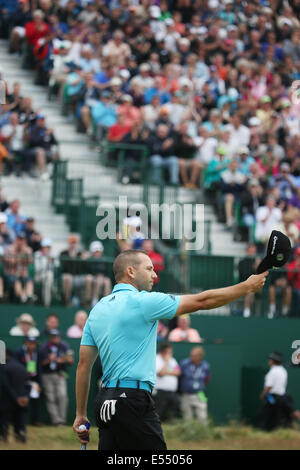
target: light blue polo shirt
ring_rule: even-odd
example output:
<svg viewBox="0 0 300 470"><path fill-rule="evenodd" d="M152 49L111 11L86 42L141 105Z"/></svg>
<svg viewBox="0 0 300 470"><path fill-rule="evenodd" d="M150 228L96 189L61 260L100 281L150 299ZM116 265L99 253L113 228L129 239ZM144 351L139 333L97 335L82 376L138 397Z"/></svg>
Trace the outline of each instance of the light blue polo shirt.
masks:
<svg viewBox="0 0 300 470"><path fill-rule="evenodd" d="M110 380L138 380L147 382L154 386L156 377L156 357L157 325L159 319L172 319L175 315L181 297L155 292L138 291L132 284L120 283L114 287L112 294L101 299L91 311L83 331L81 345L97 346L103 370L102 380L104 383Z"/></svg>

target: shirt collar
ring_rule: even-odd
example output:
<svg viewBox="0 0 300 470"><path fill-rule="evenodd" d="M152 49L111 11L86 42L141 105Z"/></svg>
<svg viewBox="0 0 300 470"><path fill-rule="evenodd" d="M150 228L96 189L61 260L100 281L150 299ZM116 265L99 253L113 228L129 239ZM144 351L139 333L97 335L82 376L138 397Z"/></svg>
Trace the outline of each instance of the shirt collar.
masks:
<svg viewBox="0 0 300 470"><path fill-rule="evenodd" d="M137 292L139 291L132 285L128 283L119 283L117 284L116 284L112 292L113 293L117 293L115 292L128 290L130 291Z"/></svg>

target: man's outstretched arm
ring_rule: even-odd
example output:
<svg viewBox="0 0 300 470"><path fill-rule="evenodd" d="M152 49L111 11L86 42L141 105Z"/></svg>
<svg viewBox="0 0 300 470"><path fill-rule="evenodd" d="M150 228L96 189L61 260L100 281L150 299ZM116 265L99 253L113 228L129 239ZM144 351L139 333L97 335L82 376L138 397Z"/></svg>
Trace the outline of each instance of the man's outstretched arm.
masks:
<svg viewBox="0 0 300 470"><path fill-rule="evenodd" d="M88 441L89 431L79 431L79 425L88 423L87 412L87 407L88 397L90 386L90 380L92 368L97 356L98 352L97 347L93 346L89 346L81 345L80 347L79 362L77 367L76 380L76 417L72 427L77 434L80 442L85 443Z"/></svg>
<svg viewBox="0 0 300 470"><path fill-rule="evenodd" d="M224 288L205 291L199 294L181 296L179 305L175 316L194 312L198 310L206 310L216 308L222 306L246 295L247 293L260 291L264 285L268 271L261 274L250 276L247 280L238 284Z"/></svg>

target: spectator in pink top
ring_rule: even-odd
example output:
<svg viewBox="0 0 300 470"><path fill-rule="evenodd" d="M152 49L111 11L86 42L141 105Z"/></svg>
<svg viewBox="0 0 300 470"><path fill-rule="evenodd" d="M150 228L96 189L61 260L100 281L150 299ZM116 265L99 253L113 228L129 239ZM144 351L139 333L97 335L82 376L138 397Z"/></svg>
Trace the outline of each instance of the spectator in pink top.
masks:
<svg viewBox="0 0 300 470"><path fill-rule="evenodd" d="M177 328L173 329L170 333L168 337L168 341L175 342L182 342L182 341L194 343L200 343L204 341L200 336L197 330L190 327L190 319L189 315L184 315L178 318Z"/></svg>
<svg viewBox="0 0 300 470"><path fill-rule="evenodd" d="M80 310L75 314L74 323L67 331L66 336L70 338L80 338L82 337L83 329L85 325L88 316L87 315L85 311Z"/></svg>
<svg viewBox="0 0 300 470"><path fill-rule="evenodd" d="M132 125L141 119L141 112L138 108L133 105L133 99L131 95L125 94L122 100L122 104L118 107L117 112L118 115L123 115L124 117L124 125L129 126L131 127Z"/></svg>

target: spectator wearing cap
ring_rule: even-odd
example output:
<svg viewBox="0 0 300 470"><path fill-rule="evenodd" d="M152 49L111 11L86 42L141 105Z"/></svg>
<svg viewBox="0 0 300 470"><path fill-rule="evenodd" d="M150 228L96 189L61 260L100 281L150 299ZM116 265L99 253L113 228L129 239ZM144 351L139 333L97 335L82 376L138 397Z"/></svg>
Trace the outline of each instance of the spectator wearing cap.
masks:
<svg viewBox="0 0 300 470"><path fill-rule="evenodd" d="M67 367L74 363L73 352L70 350L69 345L61 340L60 332L54 329L49 331L49 341L42 345L40 348L43 381L46 400L46 405L52 424L57 426L66 424L68 400L67 389L67 380L65 374Z"/></svg>
<svg viewBox="0 0 300 470"><path fill-rule="evenodd" d="M33 262L32 249L27 245L25 232L19 232L13 244L6 249L4 259L4 271L5 281L9 289L11 294L13 294L18 302L25 303L27 302L32 303L34 298L34 285L29 269Z"/></svg>
<svg viewBox="0 0 300 470"><path fill-rule="evenodd" d="M41 240L41 245L40 250L36 251L34 255L34 279L37 284L41 286L41 296L42 302L45 307L49 307L51 304L53 287L54 279L54 262L53 258L51 254L52 241L46 237Z"/></svg>
<svg viewBox="0 0 300 470"><path fill-rule="evenodd" d="M3 255L5 251L8 246L13 244L14 241L16 236L12 228L7 226L7 217L6 213L2 212L0 212L0 240L1 254Z"/></svg>
<svg viewBox="0 0 300 470"><path fill-rule="evenodd" d="M251 165L255 162L254 158L250 155L250 151L248 147L246 146L242 146L238 151L238 157L239 171L245 175L247 177L251 176L250 175L250 169Z"/></svg>
<svg viewBox="0 0 300 470"><path fill-rule="evenodd" d="M6 212L7 218L7 227L11 228L14 232L16 236L19 232L24 232L25 226L26 216L20 213L20 208L21 204L19 200L16 199L10 202L9 208Z"/></svg>
<svg viewBox="0 0 300 470"><path fill-rule="evenodd" d="M130 249L141 249L142 244L145 239L145 235L141 230L142 225L142 221L141 217L135 216L131 216L123 219L122 226L122 233L118 232L116 238L120 251L124 251Z"/></svg>
<svg viewBox="0 0 300 470"><path fill-rule="evenodd" d="M247 179L245 175L240 170L239 164L237 160L233 159L230 163L228 169L221 173L220 187L224 198L225 210L226 224L228 228L232 228L234 221L234 204L239 201L240 195L244 188Z"/></svg>
<svg viewBox="0 0 300 470"><path fill-rule="evenodd" d="M145 90L149 89L154 87L155 83L154 79L150 76L151 69L150 65L147 63L142 63L139 67L139 73L132 78L131 80L131 84L138 82L142 89Z"/></svg>
<svg viewBox="0 0 300 470"><path fill-rule="evenodd" d="M209 163L206 169L205 174L204 184L206 189L213 190L220 186L219 185L221 180L221 175L229 166L230 160L227 156L227 152L225 148L221 147L217 147L215 155Z"/></svg>
<svg viewBox="0 0 300 470"><path fill-rule="evenodd" d="M32 217L28 217L25 222L25 226L24 230L26 237L26 239L28 246L32 249L33 253L41 249L41 240L42 238L40 234L35 229L35 219Z"/></svg>
<svg viewBox="0 0 300 470"><path fill-rule="evenodd" d="M107 270L106 265L101 258L102 258L104 252L104 248L102 242L98 241L93 241L90 245L90 250L89 256L86 263L87 263L86 272L92 276L92 282L91 301L93 308L101 298L110 294L112 289L111 279L106 275Z"/></svg>
<svg viewBox="0 0 300 470"><path fill-rule="evenodd" d="M40 334L38 330L35 326L36 323L31 315L27 313L22 313L16 320L17 325L11 328L10 332L8 333L12 336L25 336L38 337Z"/></svg>
<svg viewBox="0 0 300 470"><path fill-rule="evenodd" d="M263 400L263 404L255 416L255 425L264 430L269 432L279 427L290 427L293 415L295 410L293 406L291 406L291 399L286 393L288 375L286 369L282 366L283 358L281 352L275 351L268 355L268 362L270 369L264 379L264 388L260 395L260 399Z"/></svg>
<svg viewBox="0 0 300 470"><path fill-rule="evenodd" d="M290 173L291 168L289 164L287 163L281 163L280 167L280 171L279 174L274 177L273 181L275 185L279 188L281 198L285 201L287 201L295 194L296 190L296 185L293 177Z"/></svg>
<svg viewBox="0 0 300 470"><path fill-rule="evenodd" d="M74 324L68 328L67 333L66 331L66 336L70 338L81 338L83 333L83 329L85 325L88 316L86 312L82 310L76 312L74 319Z"/></svg>
<svg viewBox="0 0 300 470"><path fill-rule="evenodd" d="M28 170L32 167L32 163L36 163L41 175L42 180L46 180L50 178L47 172L47 163L53 162L57 157L57 141L54 135L53 129L47 127L45 121L45 115L40 113L36 117L36 124L29 129L26 139L29 147L24 153L24 164Z"/></svg>
<svg viewBox="0 0 300 470"><path fill-rule="evenodd" d="M296 246L294 253L294 259L286 267L288 275L288 283L292 290L292 306L293 314L297 314L299 310L300 292L300 246Z"/></svg>
<svg viewBox="0 0 300 470"><path fill-rule="evenodd" d="M161 169L168 168L170 183L176 185L179 183L179 165L178 158L175 154L175 141L168 125L160 124L157 127L156 132L150 144L151 152L150 163L153 169L152 180L154 184L158 184L162 183Z"/></svg>
<svg viewBox="0 0 300 470"><path fill-rule="evenodd" d="M40 413L41 399L40 397L43 385L42 378L42 371L40 357L40 353L36 336L28 336L24 338L24 342L22 346L16 350L15 355L16 360L26 368L28 378L28 382L30 386L29 399L29 404L31 425L36 426L40 426Z"/></svg>

